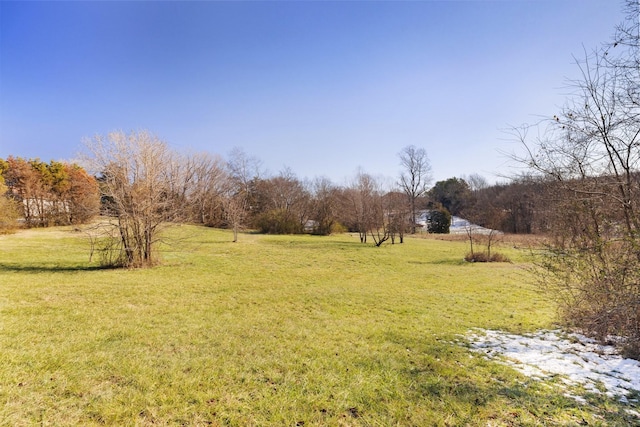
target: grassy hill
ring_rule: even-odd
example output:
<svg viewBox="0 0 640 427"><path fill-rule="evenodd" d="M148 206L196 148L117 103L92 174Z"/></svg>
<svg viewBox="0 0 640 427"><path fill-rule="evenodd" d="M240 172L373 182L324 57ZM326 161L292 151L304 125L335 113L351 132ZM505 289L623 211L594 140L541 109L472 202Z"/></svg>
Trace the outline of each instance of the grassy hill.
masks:
<svg viewBox="0 0 640 427"><path fill-rule="evenodd" d="M147 270L108 270L89 263L89 244L82 234L69 228L30 230L0 237L0 425L306 425L386 426L391 425L527 425L624 424L624 409L599 397L585 406L544 384L525 378L511 369L470 353L461 336L473 327L522 332L551 327L555 307L530 284L526 252L506 247L500 248L515 262L508 264L472 264L462 261L467 249L464 242L409 238L403 245L366 246L349 234L327 237L242 235L239 243L231 243L231 232L188 226L172 228L162 251L163 265Z"/></svg>

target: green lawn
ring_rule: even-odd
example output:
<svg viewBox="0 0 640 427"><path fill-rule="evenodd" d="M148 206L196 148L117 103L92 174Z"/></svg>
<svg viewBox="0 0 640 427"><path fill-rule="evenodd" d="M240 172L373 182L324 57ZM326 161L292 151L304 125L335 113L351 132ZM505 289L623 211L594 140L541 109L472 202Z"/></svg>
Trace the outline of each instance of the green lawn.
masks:
<svg viewBox="0 0 640 427"><path fill-rule="evenodd" d="M460 335L475 327L523 332L552 326L554 307L532 285L525 269L526 253L502 247L514 264L468 264L462 260L467 250L465 243L409 238L403 245L360 245L357 236L343 235L329 237L241 235L239 243L232 243L230 232L187 226L170 229L171 243L162 248L163 265L147 270L108 270L89 263L89 242L70 228L23 231L0 239L0 425L149 425L326 426L537 425L575 425L584 421L592 425L625 425L623 407L600 398L582 406L555 388L525 378L511 369L473 354L462 344Z"/></svg>

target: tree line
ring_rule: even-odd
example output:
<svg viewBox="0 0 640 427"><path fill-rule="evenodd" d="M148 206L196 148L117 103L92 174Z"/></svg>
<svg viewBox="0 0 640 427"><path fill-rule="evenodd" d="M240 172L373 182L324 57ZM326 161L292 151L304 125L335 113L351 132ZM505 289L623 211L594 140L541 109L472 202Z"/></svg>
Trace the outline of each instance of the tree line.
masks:
<svg viewBox="0 0 640 427"><path fill-rule="evenodd" d="M89 223L99 213L113 220L114 227L108 235L105 263L129 266L154 264L154 249L164 225L174 223L192 223L232 229L236 241L240 229L251 229L266 233L306 233L325 235L338 231L358 232L361 242L376 244L403 242L406 233L416 233L418 212L428 208L433 212L428 228L428 232L448 232L451 216L442 204L428 203L427 191L431 182L431 166L425 149L412 146L404 147L397 157L402 169L395 184L360 170L347 185L337 185L324 177L301 181L288 167L274 176L265 172L259 160L238 149L233 150L227 159L207 153L180 154L147 130L132 133L114 132L85 141L86 149L82 164L15 158L0 159L0 191L3 195L2 223L6 229L20 216L27 227Z"/></svg>
<svg viewBox="0 0 640 427"><path fill-rule="evenodd" d="M23 218L27 227L80 224L88 221L98 213L100 204L99 189L96 180L81 167L76 164L54 161L48 163L35 159L27 159L11 157L0 159L0 193L9 196L2 199L0 220L6 229L19 217Z"/></svg>
<svg viewBox="0 0 640 427"><path fill-rule="evenodd" d="M452 215L465 218L480 226L515 234L561 234L558 225L567 231L567 185L577 185L577 181L559 181L548 176L524 175L507 182L490 185L478 174L438 181L431 187L430 164L425 150L410 146L403 149L398 155L401 168L397 182L389 185L387 180L359 170L346 185L338 185L325 177L302 181L288 168L272 176L263 170L260 160L238 149L233 150L227 159L207 153L183 154L171 150L168 145L147 131L127 133L118 132L96 137L87 144L93 151L83 161L94 173L74 163L8 157L0 160L0 191L9 197L2 198L4 228L20 216L28 227L81 224L88 222L98 214L119 218L125 229L134 216L145 218L148 234L164 223L191 223L234 230L234 241L240 229L250 229L273 234L305 233L323 235L344 231L357 232L363 244L371 240L374 244L402 242L406 234L415 233L420 226L416 214L429 211L428 232L447 233ZM635 173L631 178L634 183L640 179ZM130 225L135 229L145 229L140 225ZM595 177L591 186L598 186Z"/></svg>
<svg viewBox="0 0 640 427"><path fill-rule="evenodd" d="M339 186L324 176L302 181L288 168L272 176L263 170L260 160L239 149L233 150L227 159L207 153L184 154L176 152L148 131L126 133L116 132L87 141L89 152L83 162L92 170L91 174L75 163L16 158L0 159L0 191L8 196L2 200L8 207L3 210L5 219L22 217L28 227L87 223L99 213L113 218L130 211L119 219L125 223L133 217L156 218L158 228L164 222L180 222L232 229L236 241L239 229L253 229L263 233L284 234L306 233L324 235L339 231L357 232L363 243L403 242L405 234L415 233L421 226L416 216L421 212L429 211L428 232L448 233L451 215L464 217L481 226L509 233L546 233L557 220L553 218L554 181L526 175L508 182L489 185L480 174L438 181L431 187L430 163L425 150L411 146L405 147L398 155L401 170L397 181L389 186L389 180L359 170L348 183Z"/></svg>

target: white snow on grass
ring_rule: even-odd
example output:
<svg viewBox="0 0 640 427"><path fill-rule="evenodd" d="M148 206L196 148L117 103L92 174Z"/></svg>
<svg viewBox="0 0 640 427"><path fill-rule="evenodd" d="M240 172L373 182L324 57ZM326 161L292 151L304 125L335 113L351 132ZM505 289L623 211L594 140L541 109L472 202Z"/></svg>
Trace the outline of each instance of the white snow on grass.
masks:
<svg viewBox="0 0 640 427"><path fill-rule="evenodd" d="M599 345L593 340L578 334L562 335L560 331L542 331L529 335L516 335L494 330L473 330L466 337L474 351L482 353L490 359L497 359L513 367L528 376L537 379L545 379L558 376L569 386L581 385L586 391L599 394L604 392L608 397L617 398L623 402L628 402L628 396L632 391L640 392L640 362L632 359L625 359L619 355L614 347ZM569 395L580 401L585 401L580 396Z"/></svg>
<svg viewBox="0 0 640 427"><path fill-rule="evenodd" d="M478 234L487 235L491 233L500 234L504 234L499 231L486 228L472 223L465 219L456 216L452 216L451 220L450 229L450 234Z"/></svg>

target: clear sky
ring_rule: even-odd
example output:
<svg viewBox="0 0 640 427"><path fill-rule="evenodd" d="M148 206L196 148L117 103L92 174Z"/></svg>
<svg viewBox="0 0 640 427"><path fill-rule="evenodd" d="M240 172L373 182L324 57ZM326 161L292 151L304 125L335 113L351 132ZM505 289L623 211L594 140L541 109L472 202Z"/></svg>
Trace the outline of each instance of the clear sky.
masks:
<svg viewBox="0 0 640 427"><path fill-rule="evenodd" d="M431 160L435 181L476 172L495 182L497 176L514 172L501 152L517 148L503 129L557 113L566 93L566 79L579 76L573 58L611 38L615 25L624 19L620 0L338 1L165 2L142 1L12 2L0 0L0 157L11 155L45 160L72 160L81 148L81 139L115 130L147 129L180 151L205 151L226 157L235 146L258 158L272 174L288 167L301 178L325 176L340 184L359 169L378 176L396 177L400 170L397 153L408 144L425 148Z"/></svg>

